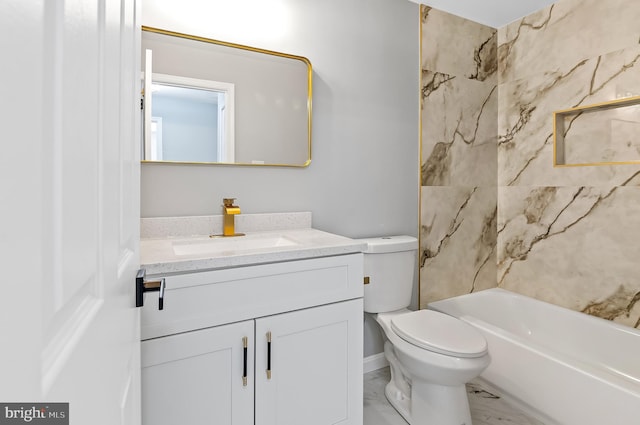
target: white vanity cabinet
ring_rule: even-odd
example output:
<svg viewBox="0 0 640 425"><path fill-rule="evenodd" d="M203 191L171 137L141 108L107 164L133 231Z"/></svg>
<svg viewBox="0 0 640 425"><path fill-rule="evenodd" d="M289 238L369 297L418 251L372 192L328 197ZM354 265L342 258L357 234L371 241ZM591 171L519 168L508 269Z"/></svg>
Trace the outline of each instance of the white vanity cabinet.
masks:
<svg viewBox="0 0 640 425"><path fill-rule="evenodd" d="M144 425L250 425L327 425L331 424L362 425L362 287L363 283L362 254L345 255L165 276L166 282L164 310L159 311L153 293L147 294L142 315L142 404Z"/></svg>

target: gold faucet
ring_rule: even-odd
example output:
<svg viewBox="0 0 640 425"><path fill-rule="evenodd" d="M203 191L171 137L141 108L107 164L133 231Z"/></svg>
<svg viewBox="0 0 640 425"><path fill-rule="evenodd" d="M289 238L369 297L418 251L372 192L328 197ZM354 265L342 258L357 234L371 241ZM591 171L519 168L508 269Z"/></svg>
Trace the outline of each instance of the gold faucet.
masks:
<svg viewBox="0 0 640 425"><path fill-rule="evenodd" d="M234 216L241 213L240 207L234 204L235 198L223 198L223 236L227 237L230 236L243 236L244 234L235 232L235 225Z"/></svg>

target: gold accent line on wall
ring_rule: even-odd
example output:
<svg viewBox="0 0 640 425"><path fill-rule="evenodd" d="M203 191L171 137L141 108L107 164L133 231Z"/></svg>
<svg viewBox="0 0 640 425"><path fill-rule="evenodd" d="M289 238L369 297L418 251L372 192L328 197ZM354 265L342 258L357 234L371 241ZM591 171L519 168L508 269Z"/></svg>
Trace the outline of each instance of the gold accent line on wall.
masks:
<svg viewBox="0 0 640 425"><path fill-rule="evenodd" d="M422 223L421 217L422 217L422 147L422 111L423 107L422 90L422 70L422 63L423 47L422 42L423 32L422 11L425 6L421 4L418 10L419 40L419 63L418 70L419 74L418 79L419 86L418 107L418 126L419 136L418 141L419 145L418 166L418 216L418 245L416 265L417 265L417 291L418 309L422 309L421 302L421 277Z"/></svg>

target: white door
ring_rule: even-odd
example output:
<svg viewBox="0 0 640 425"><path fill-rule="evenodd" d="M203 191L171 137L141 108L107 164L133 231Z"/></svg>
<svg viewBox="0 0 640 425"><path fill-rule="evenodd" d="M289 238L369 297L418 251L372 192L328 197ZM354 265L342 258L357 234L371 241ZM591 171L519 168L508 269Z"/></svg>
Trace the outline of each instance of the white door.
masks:
<svg viewBox="0 0 640 425"><path fill-rule="evenodd" d="M139 311L134 307L133 282L139 262L139 31L139 7L134 0L1 0L0 5L0 147L0 252L2 276L0 303L0 403L21 401L28 410L32 403L69 402L69 419L70 424L139 424Z"/></svg>
<svg viewBox="0 0 640 425"><path fill-rule="evenodd" d="M362 375L362 300L358 299L256 319L256 392L255 409L256 425L362 425Z"/></svg>
<svg viewBox="0 0 640 425"><path fill-rule="evenodd" d="M148 340L142 342L142 386L144 390L142 399L143 425L254 425L254 321L250 320L242 322Z"/></svg>

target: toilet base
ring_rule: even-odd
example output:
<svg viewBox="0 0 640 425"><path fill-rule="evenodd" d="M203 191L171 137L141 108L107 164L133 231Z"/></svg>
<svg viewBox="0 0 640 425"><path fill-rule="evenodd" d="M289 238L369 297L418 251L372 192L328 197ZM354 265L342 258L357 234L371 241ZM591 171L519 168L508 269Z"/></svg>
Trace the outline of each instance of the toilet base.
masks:
<svg viewBox="0 0 640 425"><path fill-rule="evenodd" d="M407 397L395 384L393 379L385 386L385 395L388 401L410 425L472 425L466 387L462 386L451 387L426 383L414 383L411 387L411 396Z"/></svg>
<svg viewBox="0 0 640 425"><path fill-rule="evenodd" d="M391 379L385 388L385 395L390 403L410 425L472 425L466 386L466 382L478 376L490 361L488 354L478 358L452 358L417 348L397 338L387 326L387 316L382 317L378 314L377 319L382 326L386 337L384 354L390 365ZM398 345L394 345L389 337L395 338Z"/></svg>
<svg viewBox="0 0 640 425"><path fill-rule="evenodd" d="M389 402L395 409L407 422L411 424L410 409L410 403L411 399L405 396L397 387L392 379L385 387L385 396Z"/></svg>

